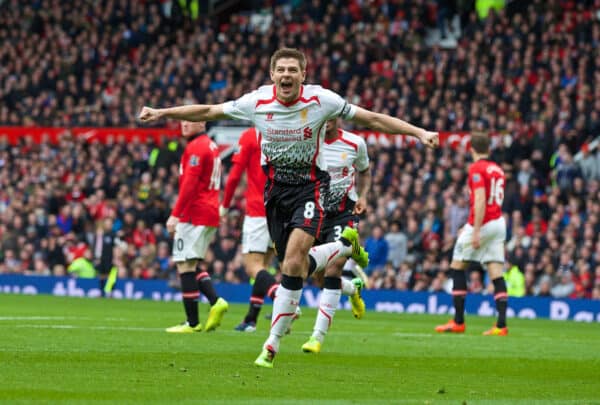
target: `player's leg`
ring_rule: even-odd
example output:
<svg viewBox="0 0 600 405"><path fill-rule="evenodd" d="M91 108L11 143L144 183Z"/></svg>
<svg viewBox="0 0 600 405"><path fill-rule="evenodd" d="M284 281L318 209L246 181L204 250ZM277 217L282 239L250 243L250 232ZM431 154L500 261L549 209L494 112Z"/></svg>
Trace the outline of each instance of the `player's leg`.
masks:
<svg viewBox="0 0 600 405"><path fill-rule="evenodd" d="M463 333L466 329L464 321L464 312L466 296L467 292L466 275L467 262L454 260L451 263L450 267L453 283L452 298L453 296L453 304L455 312L454 318L445 324L438 326L434 329L438 332Z"/></svg>
<svg viewBox="0 0 600 405"><path fill-rule="evenodd" d="M355 261L350 257L346 262L342 275L342 277L352 280L357 279L361 279L362 288L365 289L369 288L368 284L369 280L367 275L361 267L357 265ZM344 290L344 283L343 288Z"/></svg>
<svg viewBox="0 0 600 405"><path fill-rule="evenodd" d="M181 283L182 295L182 301L187 320L182 324L167 329L167 332L180 333L189 333L199 331L203 328L199 323L198 306L199 291L195 275L195 271L198 259L204 256L204 252L196 252L194 246L202 233L202 227L197 226L187 223L178 223L175 230L174 240L172 254L173 261L175 262Z"/></svg>
<svg viewBox="0 0 600 405"><path fill-rule="evenodd" d="M106 297L106 288L108 277L108 273L109 273L106 268L106 267L101 264L97 267L97 268L99 283L99 287L101 294L102 297Z"/></svg>
<svg viewBox="0 0 600 405"><path fill-rule="evenodd" d="M205 327L205 331L213 331L220 325L223 318L228 309L228 303L221 297L217 294L209 274L206 270L195 267L195 280L200 292L205 295L210 304L210 308ZM198 259L203 260L209 245L216 231L216 227L200 226L196 226L195 228L198 233L194 240L191 248L193 253Z"/></svg>
<svg viewBox="0 0 600 405"><path fill-rule="evenodd" d="M184 311L186 315L186 320L184 323L166 329L167 332L176 333L187 333L198 332L202 330L202 326L199 322L198 309L199 290L195 278L195 270L197 261L195 258L190 260L184 260L176 262L177 270L181 281L182 297L182 302L184 307ZM174 260L176 257L174 254Z"/></svg>
<svg viewBox="0 0 600 405"><path fill-rule="evenodd" d="M485 224L482 230L482 244L485 238L489 239L481 261L487 264L487 270L489 277L492 281L494 288L494 296L498 317L496 325L484 333L486 335L507 335L508 331L506 324L506 314L508 302L508 297L506 285L503 275L504 253L504 242L506 238L506 224L504 218L502 217Z"/></svg>
<svg viewBox="0 0 600 405"><path fill-rule="evenodd" d="M503 277L503 263L495 262L489 262L487 266L488 275L492 281L494 288L494 298L498 315L496 325L484 333L484 335L506 335L508 331L506 323L506 317L508 298L507 290L505 281Z"/></svg>
<svg viewBox="0 0 600 405"><path fill-rule="evenodd" d="M210 274L206 270L199 266L195 270L195 275L199 290L207 299L210 305L213 306L218 300L220 298L214 288Z"/></svg>
<svg viewBox="0 0 600 405"><path fill-rule="evenodd" d="M272 368L273 364L273 358L278 351L281 338L287 333L296 314L296 309L300 302L304 280L308 272L308 251L314 242L314 237L302 229L294 228L290 234L281 267L282 275L282 282L278 287L273 303L273 311L269 336L263 346L263 350L255 361L255 365ZM283 245L275 241L278 250ZM277 250L280 258L281 258L281 251Z"/></svg>
<svg viewBox="0 0 600 405"><path fill-rule="evenodd" d="M467 291L467 285L465 271L467 268L467 260L475 260L477 256L472 247L472 227L467 224L462 230L454 247L452 261L450 267L451 274L453 282L453 288L452 293L455 312L454 318L445 324L438 326L434 329L438 332L462 333L465 331L464 314L465 302Z"/></svg>
<svg viewBox="0 0 600 405"><path fill-rule="evenodd" d="M303 284L308 272L308 251L314 242L314 237L302 229L296 228L291 232L281 268L282 272L282 281L280 286L278 287L273 306L273 317L271 327L271 336L267 341L277 352L279 343L279 339L284 335L292 321L296 308L300 301Z"/></svg>
<svg viewBox="0 0 600 405"><path fill-rule="evenodd" d="M307 353L319 353L327 333L332 324L335 313L339 305L341 294L341 275L346 258L338 258L329 265L324 272L323 283L323 289L320 297L317 315L312 334L308 341L302 346L302 350Z"/></svg>
<svg viewBox="0 0 600 405"><path fill-rule="evenodd" d="M309 252L309 274L315 271L322 271L332 262L339 258L346 258L351 257L364 268L368 265L368 254L360 244L358 237L358 231L350 226L343 229L339 238L335 241L312 247Z"/></svg>
<svg viewBox="0 0 600 405"><path fill-rule="evenodd" d="M245 217L243 229L242 248L244 264L247 273L250 278L254 279L248 311L243 321L235 329L239 331L253 332L256 328L257 319L265 299L268 294L272 299L276 290L276 282L275 278L267 269L273 257L273 249L269 248L272 245L267 226L266 218L260 217Z"/></svg>
<svg viewBox="0 0 600 405"><path fill-rule="evenodd" d="M280 339L289 329L295 315L296 308L300 301L304 280L307 276L309 264L308 253L315 240L320 234L325 216L320 204L321 184L317 183L310 187L279 187L274 194L276 197L270 200L265 196L268 228L274 243L277 255L281 262L282 281L278 288L273 304L273 312L269 337L263 346L263 350L254 363L263 367L272 367L273 359L279 348ZM267 189L273 189L267 185Z"/></svg>
<svg viewBox="0 0 600 405"><path fill-rule="evenodd" d="M264 253L247 253L243 255L243 260L246 273L254 281L249 302L249 308L243 320L235 329L239 331L254 332L256 329L256 321L262 307L266 293L265 285L270 286L268 280L272 279L275 285L275 279L264 267Z"/></svg>

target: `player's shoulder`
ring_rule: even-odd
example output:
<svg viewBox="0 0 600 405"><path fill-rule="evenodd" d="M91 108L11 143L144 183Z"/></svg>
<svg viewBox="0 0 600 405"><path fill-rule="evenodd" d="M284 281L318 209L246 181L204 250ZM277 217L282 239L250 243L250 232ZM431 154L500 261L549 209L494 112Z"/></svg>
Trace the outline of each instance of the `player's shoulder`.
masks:
<svg viewBox="0 0 600 405"><path fill-rule="evenodd" d="M486 171L489 172L493 172L495 171L503 173L503 171L501 167L495 162L491 160L486 159L482 159L477 162L476 162L481 169Z"/></svg>
<svg viewBox="0 0 600 405"><path fill-rule="evenodd" d="M212 146L214 142L207 134L203 134L193 139L188 145L188 147L191 151L200 152L198 151L205 152L210 152Z"/></svg>
<svg viewBox="0 0 600 405"><path fill-rule="evenodd" d="M355 144L358 148L365 147L366 149L366 143L363 137L359 135L352 132L346 130L342 130L341 138L347 141L348 142Z"/></svg>
<svg viewBox="0 0 600 405"><path fill-rule="evenodd" d="M486 165L487 167L486 161L480 159L472 163L469 167L469 171L473 171L471 172L477 171L481 171L485 170Z"/></svg>
<svg viewBox="0 0 600 405"><path fill-rule="evenodd" d="M254 90L247 93L241 98L246 100L252 102L263 99L270 99L274 97L275 93L275 87L272 85L263 85Z"/></svg>
<svg viewBox="0 0 600 405"><path fill-rule="evenodd" d="M252 92L253 94L260 95L270 95L270 96L274 95L275 90L275 86L273 85L262 85Z"/></svg>
<svg viewBox="0 0 600 405"><path fill-rule="evenodd" d="M303 86L303 97L317 96L322 97L329 98L339 96L334 92L319 85L312 84L308 84Z"/></svg>

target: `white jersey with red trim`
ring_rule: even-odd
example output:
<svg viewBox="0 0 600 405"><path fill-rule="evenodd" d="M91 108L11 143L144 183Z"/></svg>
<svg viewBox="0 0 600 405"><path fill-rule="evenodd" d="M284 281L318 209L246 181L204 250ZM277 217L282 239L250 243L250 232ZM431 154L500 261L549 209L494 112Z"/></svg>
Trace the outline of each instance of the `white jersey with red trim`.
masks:
<svg viewBox="0 0 600 405"><path fill-rule="evenodd" d="M369 158L367 152L367 146L363 138L350 132L338 129L338 137L332 140L325 140L323 148L324 156L328 166L327 170L330 176L330 181L329 192L326 199L326 210L331 212L342 211L346 208L348 198L356 203L358 196L355 185L355 171L361 172L369 168Z"/></svg>
<svg viewBox="0 0 600 405"><path fill-rule="evenodd" d="M318 85L302 85L298 99L288 103L283 103L276 98L276 89L273 85L262 87L235 100L223 104L224 114L233 119L247 120L253 122L255 127L259 130L261 138L261 165L267 166L269 179L288 184L303 184L317 180L318 170L327 171L327 165L322 152L322 146L325 133L326 120L339 117L350 120L356 112L356 106L350 104L337 94Z"/></svg>

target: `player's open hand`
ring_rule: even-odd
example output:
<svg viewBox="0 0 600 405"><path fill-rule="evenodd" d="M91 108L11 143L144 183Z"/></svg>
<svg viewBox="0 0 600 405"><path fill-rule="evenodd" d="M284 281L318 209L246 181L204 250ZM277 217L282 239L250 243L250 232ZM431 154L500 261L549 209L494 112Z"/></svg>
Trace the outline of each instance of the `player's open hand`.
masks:
<svg viewBox="0 0 600 405"><path fill-rule="evenodd" d="M422 143L426 146L431 148L435 148L439 146L439 134L436 132L429 131L423 130L419 137Z"/></svg>
<svg viewBox="0 0 600 405"><path fill-rule="evenodd" d="M141 111L138 117L138 119L142 122L151 122L159 119L160 118L160 114L158 109L155 109L150 107L144 106Z"/></svg>

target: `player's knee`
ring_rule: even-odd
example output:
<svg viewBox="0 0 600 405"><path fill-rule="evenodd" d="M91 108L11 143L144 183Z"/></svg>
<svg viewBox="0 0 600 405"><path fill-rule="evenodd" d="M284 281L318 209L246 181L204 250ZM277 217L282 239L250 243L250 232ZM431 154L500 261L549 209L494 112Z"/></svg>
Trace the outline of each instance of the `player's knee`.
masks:
<svg viewBox="0 0 600 405"><path fill-rule="evenodd" d="M197 260L186 260L188 261L178 262L177 265L177 270L179 274L190 272L195 272L196 268Z"/></svg>
<svg viewBox="0 0 600 405"><path fill-rule="evenodd" d="M282 272L287 275L299 277L304 277L308 269L308 262L307 258L297 254L291 254L286 256L282 265Z"/></svg>
<svg viewBox="0 0 600 405"><path fill-rule="evenodd" d="M254 278L258 272L266 268L264 262L263 255L257 254L249 254L244 257L244 265L248 276Z"/></svg>
<svg viewBox="0 0 600 405"><path fill-rule="evenodd" d="M491 280L504 276L503 275L503 264L498 262L489 262L491 263L487 263L487 268L488 274Z"/></svg>
<svg viewBox="0 0 600 405"><path fill-rule="evenodd" d="M341 277L342 275L344 266L347 260L347 258L343 257L339 257L331 263L329 264L325 270L325 276L328 277Z"/></svg>

